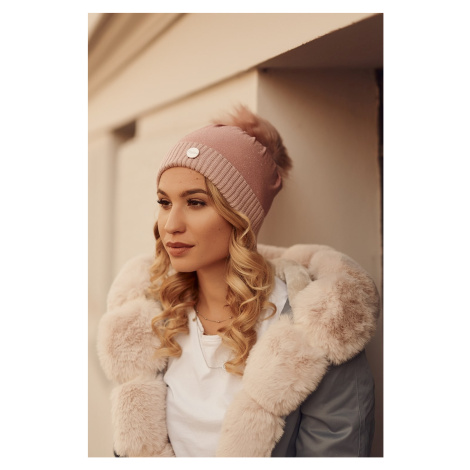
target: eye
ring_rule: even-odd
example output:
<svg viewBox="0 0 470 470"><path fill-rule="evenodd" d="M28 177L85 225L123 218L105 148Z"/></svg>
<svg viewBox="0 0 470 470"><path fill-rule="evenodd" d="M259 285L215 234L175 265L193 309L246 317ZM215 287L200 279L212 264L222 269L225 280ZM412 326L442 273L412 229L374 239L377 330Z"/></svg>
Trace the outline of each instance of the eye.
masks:
<svg viewBox="0 0 470 470"><path fill-rule="evenodd" d="M205 202L197 199L189 199L187 200L188 206L195 207L202 207L207 205Z"/></svg>
<svg viewBox="0 0 470 470"><path fill-rule="evenodd" d="M165 199L158 199L157 202L160 206L164 209L168 208L170 205L170 201L169 201Z"/></svg>

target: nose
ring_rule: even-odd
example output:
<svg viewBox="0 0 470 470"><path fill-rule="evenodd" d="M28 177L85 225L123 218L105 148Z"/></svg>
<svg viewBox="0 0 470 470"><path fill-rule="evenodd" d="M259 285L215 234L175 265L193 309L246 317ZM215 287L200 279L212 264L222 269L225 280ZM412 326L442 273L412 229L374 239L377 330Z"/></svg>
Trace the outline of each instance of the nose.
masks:
<svg viewBox="0 0 470 470"><path fill-rule="evenodd" d="M185 231L185 225L184 216L181 209L178 207L173 206L169 210L161 211L164 214L160 213L165 217L164 224L164 228L167 233L179 233Z"/></svg>

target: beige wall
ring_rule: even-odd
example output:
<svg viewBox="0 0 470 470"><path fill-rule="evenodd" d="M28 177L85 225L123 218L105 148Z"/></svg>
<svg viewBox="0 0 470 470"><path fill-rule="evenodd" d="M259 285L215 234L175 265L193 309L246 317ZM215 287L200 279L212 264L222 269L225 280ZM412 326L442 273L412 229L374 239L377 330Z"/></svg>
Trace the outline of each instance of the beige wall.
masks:
<svg viewBox="0 0 470 470"><path fill-rule="evenodd" d="M355 258L373 277L378 286L381 281L380 188L380 177L377 156L378 142L377 129L377 89L373 71L367 70L273 70L260 75L258 111L281 129L285 144L294 161L293 170L260 232L260 240L272 244L317 243L331 245Z"/></svg>
<svg viewBox="0 0 470 470"><path fill-rule="evenodd" d="M144 49L136 51L132 61L125 64L108 80L97 89L93 86L93 95L89 102L89 127L91 132L113 128L164 105L173 105L175 101L231 78L255 67L263 61L294 48L325 34L371 15L360 14L189 14L176 18L172 26ZM100 67L100 62L91 69L90 83L94 85L95 75L101 74L107 63ZM145 22L143 17L134 27L138 30ZM119 44L119 36L111 38Z"/></svg>
<svg viewBox="0 0 470 470"><path fill-rule="evenodd" d="M156 213L155 176L160 160L171 145L184 134L207 123L210 119L238 102L243 102L269 119L279 128L295 164L291 177L273 205L260 234L260 242L287 246L294 243L318 243L330 245L348 254L364 266L381 287L380 177L378 165L377 96L373 68L287 68L281 64L260 72L256 67L280 54L286 53L306 43L318 44L318 37L369 18L367 14L340 14L218 15L192 14L183 16L145 15L135 18L119 17L127 29L123 45L106 44L106 33L90 48L89 149L89 456L112 456L112 436L108 398L111 386L101 372L96 355L96 326L105 308L105 297L113 276L126 260L137 253L153 251L153 225ZM376 338L367 350L377 383L377 436L373 455L382 456L382 329L381 324ZM130 122L135 123L135 134L127 141L113 131ZM111 57L108 62L92 61L93 55L100 47ZM132 59L117 68L120 46ZM165 25L154 38L149 32L146 43L143 36L152 26ZM129 48L136 43L146 45L132 54ZM299 64L310 65L302 54Z"/></svg>

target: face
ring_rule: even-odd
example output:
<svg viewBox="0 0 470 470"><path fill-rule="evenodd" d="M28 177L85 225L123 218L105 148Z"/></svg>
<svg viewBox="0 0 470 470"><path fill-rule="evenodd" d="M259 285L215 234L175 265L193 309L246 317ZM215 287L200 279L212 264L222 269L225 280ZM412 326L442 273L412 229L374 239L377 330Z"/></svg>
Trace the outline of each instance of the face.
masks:
<svg viewBox="0 0 470 470"><path fill-rule="evenodd" d="M176 167L166 170L161 176L157 193L159 198L160 209L158 217L158 228L161 239L170 259L172 265L175 270L181 272L224 271L229 251L229 243L232 227L216 210L207 190L204 177L199 173L188 168Z"/></svg>

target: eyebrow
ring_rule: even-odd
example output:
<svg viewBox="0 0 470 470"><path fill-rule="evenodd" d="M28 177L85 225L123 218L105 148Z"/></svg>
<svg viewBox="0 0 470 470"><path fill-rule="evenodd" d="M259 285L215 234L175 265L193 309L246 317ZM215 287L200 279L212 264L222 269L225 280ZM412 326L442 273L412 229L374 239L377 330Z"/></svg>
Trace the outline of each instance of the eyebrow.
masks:
<svg viewBox="0 0 470 470"><path fill-rule="evenodd" d="M201 193L208 195L208 192L202 189L189 189L180 193L179 197L185 197L189 195ZM157 194L159 193L167 197L169 197L167 193L164 191L160 189L157 190Z"/></svg>

